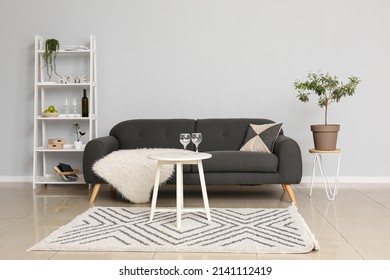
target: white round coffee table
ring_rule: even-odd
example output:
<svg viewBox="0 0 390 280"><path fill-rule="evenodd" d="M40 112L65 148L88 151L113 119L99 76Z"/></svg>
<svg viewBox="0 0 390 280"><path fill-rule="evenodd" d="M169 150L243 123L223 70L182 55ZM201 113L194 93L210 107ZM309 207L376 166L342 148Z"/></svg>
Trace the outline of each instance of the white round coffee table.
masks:
<svg viewBox="0 0 390 280"><path fill-rule="evenodd" d="M177 229L181 229L181 218L182 212L205 212L208 220L211 221L211 218L208 200L203 168L202 160L211 158L213 155L206 153L198 153L190 151L178 151L176 152L165 152L153 153L148 156L149 159L157 160L157 168L153 193L151 207L150 221L152 222L155 212L159 212L176 211L177 215ZM184 208L183 195L183 164L197 164L198 168L204 205L204 209L200 208ZM161 169L163 164L176 164L176 209L172 208L156 208L157 198L159 186Z"/></svg>

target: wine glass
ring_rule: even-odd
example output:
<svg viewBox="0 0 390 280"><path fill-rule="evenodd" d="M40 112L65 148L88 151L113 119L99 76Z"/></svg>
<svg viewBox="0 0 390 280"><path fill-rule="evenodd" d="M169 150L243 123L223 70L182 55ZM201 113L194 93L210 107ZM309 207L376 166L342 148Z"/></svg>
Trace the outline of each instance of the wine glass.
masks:
<svg viewBox="0 0 390 280"><path fill-rule="evenodd" d="M184 147L184 153L186 153L186 149L187 145L191 142L191 137L189 133L184 133L180 134L180 141L181 143Z"/></svg>
<svg viewBox="0 0 390 280"><path fill-rule="evenodd" d="M199 145L202 141L202 134L200 133L192 133L192 136L191 134L193 144L196 146L196 153L198 153L198 147Z"/></svg>
<svg viewBox="0 0 390 280"><path fill-rule="evenodd" d="M73 109L74 117L78 116L77 115L78 104L78 100L75 98L73 98L72 105L73 105Z"/></svg>
<svg viewBox="0 0 390 280"><path fill-rule="evenodd" d="M69 100L70 99L66 98L64 104L65 112L65 116L68 117L69 117L69 113L70 105L71 105Z"/></svg>

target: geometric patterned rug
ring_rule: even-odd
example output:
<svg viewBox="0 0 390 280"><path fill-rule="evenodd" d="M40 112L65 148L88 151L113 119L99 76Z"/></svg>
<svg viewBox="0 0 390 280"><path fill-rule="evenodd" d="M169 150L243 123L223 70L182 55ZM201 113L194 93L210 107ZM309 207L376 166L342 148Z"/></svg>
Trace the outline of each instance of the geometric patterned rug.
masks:
<svg viewBox="0 0 390 280"><path fill-rule="evenodd" d="M81 214L68 224L60 228L28 250L87 251L139 251L192 252L231 252L254 253L305 253L319 249L318 243L305 222L298 212L295 205L285 208L211 208L211 222L208 222L204 213L189 212L182 214L182 230L176 230L176 212L156 212L153 222L149 222L150 208L116 207L94 207Z"/></svg>

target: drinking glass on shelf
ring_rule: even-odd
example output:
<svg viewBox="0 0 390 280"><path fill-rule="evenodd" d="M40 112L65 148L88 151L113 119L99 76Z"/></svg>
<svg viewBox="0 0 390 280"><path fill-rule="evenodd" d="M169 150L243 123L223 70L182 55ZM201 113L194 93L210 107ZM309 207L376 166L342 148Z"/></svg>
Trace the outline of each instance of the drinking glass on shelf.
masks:
<svg viewBox="0 0 390 280"><path fill-rule="evenodd" d="M186 149L187 145L191 142L191 137L189 133L184 133L180 134L180 141L181 143L184 147L184 153L186 153Z"/></svg>
<svg viewBox="0 0 390 280"><path fill-rule="evenodd" d="M202 141L202 134L200 133L192 133L192 136L191 134L193 144L196 146L196 153L198 153L198 147L199 145Z"/></svg>
<svg viewBox="0 0 390 280"><path fill-rule="evenodd" d="M72 104L73 106L73 116L76 117L77 117L78 101L76 98L73 98Z"/></svg>
<svg viewBox="0 0 390 280"><path fill-rule="evenodd" d="M69 115L70 105L71 105L69 100L70 99L66 98L64 104L65 113L65 117L69 117Z"/></svg>

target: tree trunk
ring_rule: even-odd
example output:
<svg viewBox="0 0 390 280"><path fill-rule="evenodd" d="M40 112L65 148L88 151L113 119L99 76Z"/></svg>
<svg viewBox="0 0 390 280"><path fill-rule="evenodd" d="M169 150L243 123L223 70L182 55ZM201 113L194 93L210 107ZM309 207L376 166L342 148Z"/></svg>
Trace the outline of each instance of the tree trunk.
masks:
<svg viewBox="0 0 390 280"><path fill-rule="evenodd" d="M328 106L325 106L325 125L327 125L327 118L328 110Z"/></svg>

